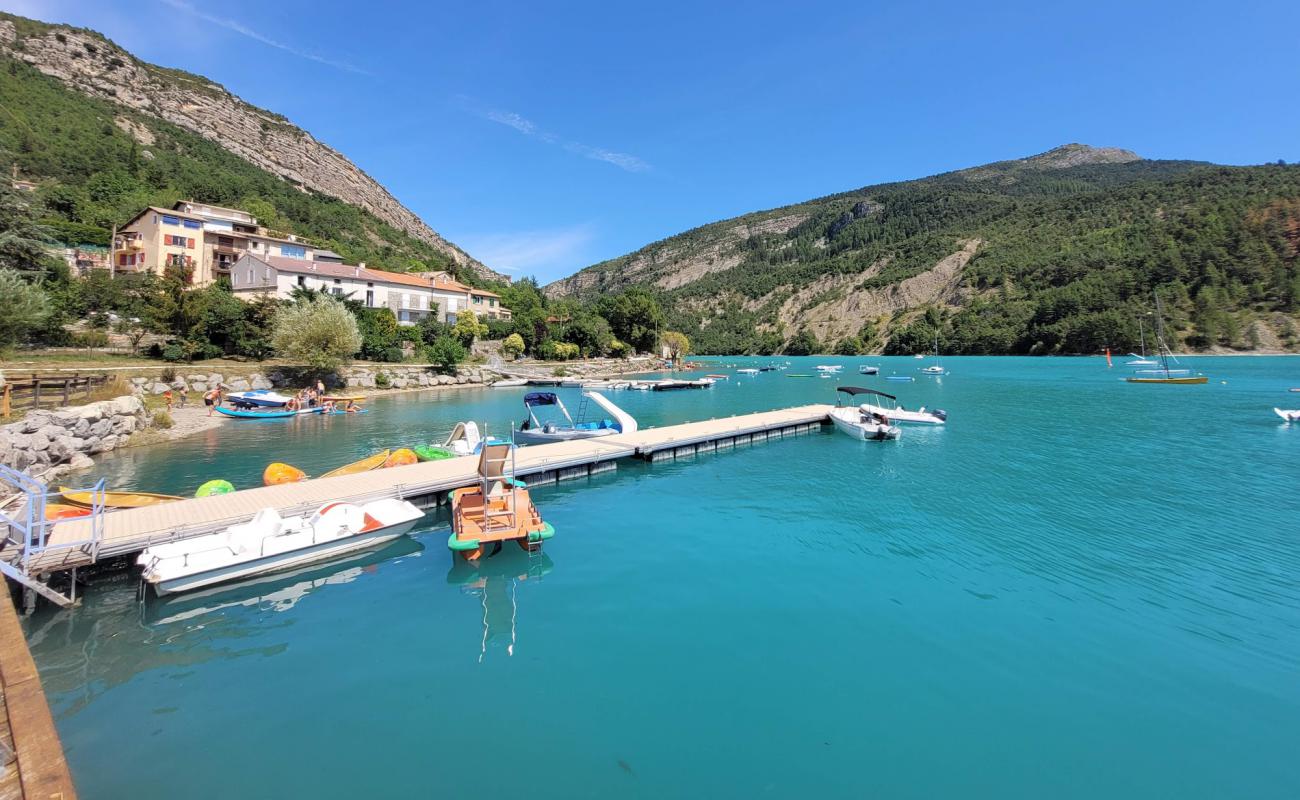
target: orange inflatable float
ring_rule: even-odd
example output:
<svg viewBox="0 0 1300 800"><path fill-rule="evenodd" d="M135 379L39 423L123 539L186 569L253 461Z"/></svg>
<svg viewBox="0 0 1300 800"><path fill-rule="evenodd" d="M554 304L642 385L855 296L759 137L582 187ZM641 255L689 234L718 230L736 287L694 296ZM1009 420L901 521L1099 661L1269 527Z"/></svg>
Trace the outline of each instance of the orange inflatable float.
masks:
<svg viewBox="0 0 1300 800"><path fill-rule="evenodd" d="M392 452L383 465L384 468L414 464L418 462L418 457L415 452L410 449L402 448Z"/></svg>
<svg viewBox="0 0 1300 800"><path fill-rule="evenodd" d="M287 464L276 462L268 465L263 474L264 485L270 486L296 482L304 480L307 476L302 470Z"/></svg>

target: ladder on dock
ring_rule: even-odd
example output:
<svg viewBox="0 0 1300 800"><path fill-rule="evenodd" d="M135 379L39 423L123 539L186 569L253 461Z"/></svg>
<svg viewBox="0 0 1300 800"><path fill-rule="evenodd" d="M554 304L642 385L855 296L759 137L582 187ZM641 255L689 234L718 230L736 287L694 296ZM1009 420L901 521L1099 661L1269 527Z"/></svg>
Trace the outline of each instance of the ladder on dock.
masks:
<svg viewBox="0 0 1300 800"><path fill-rule="evenodd" d="M102 520L106 493L104 479L88 490L93 500L89 515L90 531L87 539L52 544L48 537L52 522L47 519L46 511L51 495L47 486L21 471L0 465L0 489L7 493L16 490L0 512L0 572L25 588L65 608L76 604L76 568L71 571L68 595L64 595L48 585L45 574L32 571L31 565L34 558L47 553L76 549L86 551L92 562L97 558L99 544L102 538Z"/></svg>

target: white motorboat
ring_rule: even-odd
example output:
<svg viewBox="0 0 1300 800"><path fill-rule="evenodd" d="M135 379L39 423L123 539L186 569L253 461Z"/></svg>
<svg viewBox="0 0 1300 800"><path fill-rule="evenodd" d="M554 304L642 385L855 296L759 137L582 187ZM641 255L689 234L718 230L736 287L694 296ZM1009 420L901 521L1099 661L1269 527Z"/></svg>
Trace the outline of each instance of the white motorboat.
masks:
<svg viewBox="0 0 1300 800"><path fill-rule="evenodd" d="M864 441L881 441L897 439L901 436L901 430L898 426L891 424L887 418L875 412L866 412L860 407L838 405L830 411L830 417L837 430L856 439ZM864 394L878 395L884 398L895 399L891 396L869 389L857 387L839 387L837 391L853 397Z"/></svg>
<svg viewBox="0 0 1300 800"><path fill-rule="evenodd" d="M754 375L759 374L760 370L756 368L742 368L737 370L737 374Z"/></svg>
<svg viewBox="0 0 1300 800"><path fill-rule="evenodd" d="M843 367L840 365L819 365L814 368L818 372L827 375L836 374L842 371Z"/></svg>
<svg viewBox="0 0 1300 800"><path fill-rule="evenodd" d="M924 407L912 412L899 404L894 396L878 392L874 392L869 402L861 404L859 408L863 413L881 415L890 423L904 423L942 425L946 424L947 412L941 409L928 410Z"/></svg>
<svg viewBox="0 0 1300 800"><path fill-rule="evenodd" d="M925 354L916 354L915 356L914 354L914 359L919 360L921 360L925 358Z"/></svg>
<svg viewBox="0 0 1300 800"><path fill-rule="evenodd" d="M1275 406L1274 410L1276 414L1289 423L1292 422L1300 422L1300 409L1291 409L1291 410L1276 408Z"/></svg>
<svg viewBox="0 0 1300 800"><path fill-rule="evenodd" d="M144 568L143 579L161 595L176 593L331 559L341 555L376 546L406 534L425 514L409 502L392 497L360 505L343 502L328 502L310 516L281 517L274 508L263 509L250 522L232 526L221 532L149 547L136 560Z"/></svg>
<svg viewBox="0 0 1300 800"><path fill-rule="evenodd" d="M859 374L868 375L874 375L879 373L879 366L864 365L860 365L858 370Z"/></svg>
<svg viewBox="0 0 1300 800"><path fill-rule="evenodd" d="M623 433L634 433L638 427L635 419L601 394L591 391L584 391L576 422L557 395L549 392L537 392L525 394L524 401L529 416L514 433L514 442L521 444L537 444L593 438ZM608 413L613 418L583 422L584 412L589 401ZM543 421L537 416L536 409L552 405L564 419Z"/></svg>
<svg viewBox="0 0 1300 800"><path fill-rule="evenodd" d="M249 390L251 391L235 392L225 395L225 399L231 403L237 408L244 407L283 407L293 398L278 393L272 390Z"/></svg>
<svg viewBox="0 0 1300 800"><path fill-rule="evenodd" d="M491 388L508 388L524 386L528 385L529 381L527 379L519 378L508 378L496 381L491 384Z"/></svg>

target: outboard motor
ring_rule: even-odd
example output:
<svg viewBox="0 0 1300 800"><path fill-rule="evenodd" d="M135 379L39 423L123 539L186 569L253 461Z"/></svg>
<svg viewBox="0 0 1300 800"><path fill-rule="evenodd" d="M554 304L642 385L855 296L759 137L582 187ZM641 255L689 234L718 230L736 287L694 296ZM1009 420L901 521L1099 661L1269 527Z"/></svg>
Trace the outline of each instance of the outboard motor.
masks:
<svg viewBox="0 0 1300 800"><path fill-rule="evenodd" d="M934 409L931 413L936 417L946 422L947 418L947 411L940 409Z"/></svg>
<svg viewBox="0 0 1300 800"><path fill-rule="evenodd" d="M547 434L555 434L558 430L556 424L549 422L543 425L543 432Z"/></svg>

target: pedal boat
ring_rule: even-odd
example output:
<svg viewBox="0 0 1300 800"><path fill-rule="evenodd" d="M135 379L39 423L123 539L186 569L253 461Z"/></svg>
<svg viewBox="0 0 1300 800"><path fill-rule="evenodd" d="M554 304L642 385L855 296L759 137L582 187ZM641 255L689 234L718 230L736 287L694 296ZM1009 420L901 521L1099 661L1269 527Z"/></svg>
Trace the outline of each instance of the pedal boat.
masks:
<svg viewBox="0 0 1300 800"><path fill-rule="evenodd" d="M160 595L174 594L335 558L348 553L377 546L407 534L424 513L407 501L390 498L359 505L343 502L328 502L310 516L281 517L274 508L263 509L250 522L232 526L221 532L149 547L136 560L143 568L143 578Z"/></svg>
<svg viewBox="0 0 1300 800"><path fill-rule="evenodd" d="M540 549L544 541L553 537L555 529L543 520L532 502L525 484L513 477L513 469L506 468L513 463L514 447L508 444L486 444L479 454L479 485L454 490L451 495L452 517L452 532L448 539L448 548L466 561L476 562L486 554L498 552L504 542L513 541L523 550L530 552Z"/></svg>

